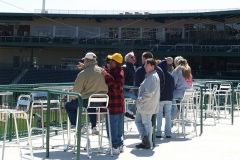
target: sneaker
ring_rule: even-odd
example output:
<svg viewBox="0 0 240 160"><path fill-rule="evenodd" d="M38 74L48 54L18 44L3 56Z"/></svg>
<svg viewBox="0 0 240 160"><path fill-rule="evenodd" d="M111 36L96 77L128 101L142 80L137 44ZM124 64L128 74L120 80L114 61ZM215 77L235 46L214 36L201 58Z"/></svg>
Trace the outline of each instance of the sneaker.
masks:
<svg viewBox="0 0 240 160"><path fill-rule="evenodd" d="M71 125L70 129L76 129L76 125Z"/></svg>
<svg viewBox="0 0 240 160"><path fill-rule="evenodd" d="M119 155L120 153L120 149L118 148L112 148L113 154L114 155Z"/></svg>
<svg viewBox="0 0 240 160"><path fill-rule="evenodd" d="M138 144L135 146L137 149L145 149L146 146L142 143Z"/></svg>
<svg viewBox="0 0 240 160"><path fill-rule="evenodd" d="M156 138L162 138L162 136L161 135L157 135Z"/></svg>
<svg viewBox="0 0 240 160"><path fill-rule="evenodd" d="M99 135L99 132L95 126L93 129L92 127L92 135Z"/></svg>
<svg viewBox="0 0 240 160"><path fill-rule="evenodd" d="M119 147L120 153L123 153L124 151L124 146L122 145Z"/></svg>
<svg viewBox="0 0 240 160"><path fill-rule="evenodd" d="M120 153L120 149L118 148L112 148L113 155L119 155ZM111 149L108 149L106 152L107 155L111 155Z"/></svg>
<svg viewBox="0 0 240 160"><path fill-rule="evenodd" d="M128 112L126 112L125 115L126 117L134 120L135 118L136 117L132 114Z"/></svg>
<svg viewBox="0 0 240 160"><path fill-rule="evenodd" d="M87 129L84 125L81 129L81 134L83 134L87 132Z"/></svg>

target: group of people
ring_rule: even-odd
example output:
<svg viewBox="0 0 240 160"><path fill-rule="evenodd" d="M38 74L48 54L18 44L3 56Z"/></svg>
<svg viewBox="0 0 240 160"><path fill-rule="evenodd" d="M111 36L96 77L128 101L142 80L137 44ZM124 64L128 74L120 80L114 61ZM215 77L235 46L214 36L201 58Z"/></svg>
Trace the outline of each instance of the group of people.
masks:
<svg viewBox="0 0 240 160"><path fill-rule="evenodd" d="M108 94L109 98L108 108L110 115L110 123L111 131L113 154L120 154L123 150L123 120L125 113L129 113L125 109L125 103L124 98L130 98L136 101L136 104L129 107L131 112L128 116L134 112L135 116L129 116L135 118L135 122L142 142L136 145L136 148L149 149L153 147L152 140L152 116L157 115L157 131L156 138L162 138L163 136L161 130L163 114L163 109L165 114L165 137L170 139L172 135L171 131L172 125L171 120L174 119L178 112L179 108L176 104L183 99L184 91L192 86L192 80L191 69L187 62L187 60L180 56L174 58L168 57L161 61L160 60L156 61L151 52L144 52L142 55L142 66L135 68L136 58L133 52L131 52L125 55L125 63L123 66L123 56L119 53L115 53L106 57L106 64L102 68L97 65L97 56L92 52L88 52L83 59L84 62L78 65L81 70L76 79L74 84L73 91L81 93L83 100L83 107L87 107L89 97L93 94ZM65 107L72 125L76 125L78 102L76 98L72 98L71 101L66 103ZM100 134L96 127L96 114L89 114L90 121L92 126L92 134ZM138 93L136 90L129 88L124 88L124 85L138 87ZM88 113L95 112L97 111L93 108L89 108Z"/></svg>

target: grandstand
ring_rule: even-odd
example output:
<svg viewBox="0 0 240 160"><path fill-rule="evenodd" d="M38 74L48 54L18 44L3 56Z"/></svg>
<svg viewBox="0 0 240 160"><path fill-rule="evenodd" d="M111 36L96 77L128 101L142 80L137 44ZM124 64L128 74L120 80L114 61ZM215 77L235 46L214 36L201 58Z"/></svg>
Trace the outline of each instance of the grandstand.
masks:
<svg viewBox="0 0 240 160"><path fill-rule="evenodd" d="M181 55L187 58L192 67L195 78L203 78L240 79L240 65L238 65L240 58L240 10L231 10L227 11L220 11L188 13L146 13L134 12L134 14L123 12L125 14L58 14L49 12L43 13L0 13L0 84L14 83L62 82L73 81L78 71L74 67L81 57L88 51L96 52L101 66L107 54L118 51L124 54L133 50L137 56L139 66L141 53L147 50L152 51L157 58L163 58L166 56L172 56ZM21 73L27 69L27 73Z"/></svg>

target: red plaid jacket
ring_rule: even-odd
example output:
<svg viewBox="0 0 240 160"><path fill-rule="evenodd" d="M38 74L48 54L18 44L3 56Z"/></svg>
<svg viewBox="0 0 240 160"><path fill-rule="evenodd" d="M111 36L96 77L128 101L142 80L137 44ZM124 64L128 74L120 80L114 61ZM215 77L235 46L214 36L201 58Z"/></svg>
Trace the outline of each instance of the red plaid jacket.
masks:
<svg viewBox="0 0 240 160"><path fill-rule="evenodd" d="M119 67L115 68L117 69L111 70L107 70L108 74L106 75L105 76L106 83L108 86L109 106L108 104L108 106L110 114L116 114L123 113L125 112L124 101L123 87L124 83L124 72L123 68Z"/></svg>

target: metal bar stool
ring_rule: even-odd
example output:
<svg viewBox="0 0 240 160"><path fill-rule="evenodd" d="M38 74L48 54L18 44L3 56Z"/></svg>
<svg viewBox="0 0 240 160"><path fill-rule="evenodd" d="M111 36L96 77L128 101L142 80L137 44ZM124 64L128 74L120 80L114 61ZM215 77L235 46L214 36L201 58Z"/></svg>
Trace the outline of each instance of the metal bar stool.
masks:
<svg viewBox="0 0 240 160"><path fill-rule="evenodd" d="M48 110L47 109L47 96L48 96L46 92L34 92L36 93L31 93L32 103L30 111L30 117L31 135L33 130L40 130L42 133L42 147L44 147L44 134L46 130L44 127L44 111ZM50 100L50 104L55 106L50 108L51 111L58 111L60 127L52 127L51 130L60 131L62 131L63 145L65 146L64 130L63 128L62 119L62 115L60 101L58 100ZM33 113L33 109L37 109L35 108L40 108L41 110L41 125L39 126L32 127Z"/></svg>
<svg viewBox="0 0 240 160"><path fill-rule="evenodd" d="M196 134L197 137L197 130L196 126L197 126L196 112L196 108L194 106L194 92L196 92L192 89L187 89L184 94L184 96L180 103L178 105L180 106L180 110L178 115L176 119L175 119L172 121L178 124L178 133L179 131L179 126L181 123L182 131L185 139L186 135L186 124L189 123L193 124L194 130L194 131Z"/></svg>
<svg viewBox="0 0 240 160"><path fill-rule="evenodd" d="M2 151L2 160L4 160L5 145L6 137L7 133L8 119L12 113L12 115L14 120L15 130L16 137L18 146L19 147L20 155L22 155L21 150L20 142L19 138L18 129L17 119L22 119L26 120L28 135L28 147L30 151L31 159L33 159L32 143L31 138L29 121L29 117L27 113L31 104L31 100L30 95L20 95L17 102L16 109L2 109L0 110L0 114L4 114L5 116L5 128L3 144Z"/></svg>
<svg viewBox="0 0 240 160"><path fill-rule="evenodd" d="M101 131L99 132L98 139L98 144L99 144L97 153L98 152L100 152L102 148L103 129L104 122L100 120L101 115L106 115L106 116L108 123L108 127L109 145L110 153L111 157L113 155L112 148L112 140L111 133L110 116L108 106L109 98L107 94L93 94L89 97L88 101L88 105L86 109L85 108L86 120L86 126L87 130L86 135L87 142L86 147L88 157L91 158L90 153L92 153L93 152L91 146L90 135L89 131L88 114L96 114L98 118L98 127L100 128L101 125ZM96 112L92 112L90 113L86 110L89 108L95 108L96 110ZM78 129L77 128L78 124L76 124L76 134ZM77 123L79 118L81 117L77 117ZM104 154L104 150L102 150L103 152Z"/></svg>

